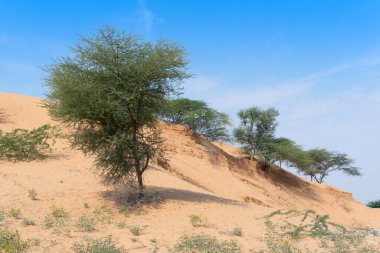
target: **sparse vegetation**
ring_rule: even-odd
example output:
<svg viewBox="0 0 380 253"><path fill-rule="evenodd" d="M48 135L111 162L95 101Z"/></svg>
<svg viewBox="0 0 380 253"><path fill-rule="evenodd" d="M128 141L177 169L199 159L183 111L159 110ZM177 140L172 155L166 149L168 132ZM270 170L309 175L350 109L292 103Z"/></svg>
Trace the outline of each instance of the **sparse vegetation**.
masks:
<svg viewBox="0 0 380 253"><path fill-rule="evenodd" d="M241 252L240 248L238 244L235 240L223 241L218 241L216 238L209 235L201 234L195 235L186 235L181 237L173 248L171 252L188 253L236 253Z"/></svg>
<svg viewBox="0 0 380 253"><path fill-rule="evenodd" d="M120 221L122 222L117 223L116 227L117 225L117 228L122 229L126 228L126 226L127 226L125 221Z"/></svg>
<svg viewBox="0 0 380 253"><path fill-rule="evenodd" d="M76 243L72 246L72 250L76 253L126 253L127 251L122 247L117 245L117 242L111 237L113 236L109 236L107 237L101 238L94 240L90 240L85 243Z"/></svg>
<svg viewBox="0 0 380 253"><path fill-rule="evenodd" d="M51 213L46 215L45 218L44 223L44 227L48 229L53 228L54 228L57 233L61 231L63 229L65 229L66 224L69 220L70 218L70 214L63 207L59 207L53 206L51 209Z"/></svg>
<svg viewBox="0 0 380 253"><path fill-rule="evenodd" d="M313 210L308 210L304 212L300 212L292 210L286 211L278 210L264 217L267 230L264 240L266 244L266 250L251 250L252 253L267 252L271 253L288 252L292 253L311 252L356 253L366 252L369 253L377 253L378 249L366 244L366 237L369 233L353 229L348 229L330 221L328 215L317 215ZM316 240L319 244L319 248L315 251L307 249L306 245L301 243L305 240ZM271 220L276 218L276 222Z"/></svg>
<svg viewBox="0 0 380 253"><path fill-rule="evenodd" d="M37 198L38 195L35 189L29 189L28 193L28 197L32 200L38 200L38 196Z"/></svg>
<svg viewBox="0 0 380 253"><path fill-rule="evenodd" d="M367 206L373 208L380 208L380 200L374 200L376 201L372 201L368 202Z"/></svg>
<svg viewBox="0 0 380 253"><path fill-rule="evenodd" d="M44 125L40 127L30 131L25 129L15 129L9 133L5 133L0 130L0 158L4 157L13 162L20 161L29 161L37 159L42 159L47 157L46 152L50 151L53 144L55 144L55 138L59 136L56 128L49 125Z"/></svg>
<svg viewBox="0 0 380 253"><path fill-rule="evenodd" d="M26 226L35 226L36 225L34 221L26 218L24 218L22 222L23 225Z"/></svg>
<svg viewBox="0 0 380 253"><path fill-rule="evenodd" d="M27 252L31 245L27 241L23 241L20 237L18 231L14 230L10 230L6 228L0 228L0 252L9 253L20 253Z"/></svg>
<svg viewBox="0 0 380 253"><path fill-rule="evenodd" d="M21 219L21 210L17 208L13 207L9 210L9 211L8 215L13 218L17 219Z"/></svg>
<svg viewBox="0 0 380 253"><path fill-rule="evenodd" d="M132 235L137 236L141 235L142 232L146 229L146 225L138 225L136 226L131 226L129 229Z"/></svg>
<svg viewBox="0 0 380 253"><path fill-rule="evenodd" d="M86 202L83 203L83 204L86 209L90 208L89 204Z"/></svg>
<svg viewBox="0 0 380 253"><path fill-rule="evenodd" d="M234 227L232 231L232 234L236 236L243 236L243 229L240 227Z"/></svg>
<svg viewBox="0 0 380 253"><path fill-rule="evenodd" d="M6 216L6 212L4 210L0 209L0 221L4 221Z"/></svg>
<svg viewBox="0 0 380 253"><path fill-rule="evenodd" d="M190 222L190 224L194 227L199 227L204 226L202 227L208 226L208 222L206 217L205 217L201 214L193 214L189 216Z"/></svg>
<svg viewBox="0 0 380 253"><path fill-rule="evenodd" d="M92 232L96 230L96 221L94 219L86 217L87 216L81 216L78 220L76 224L78 231L85 232Z"/></svg>
<svg viewBox="0 0 380 253"><path fill-rule="evenodd" d="M93 212L96 219L98 221L103 224L109 223L108 224L112 223L114 216L115 215L113 210L112 209L112 208L105 204L103 204L103 205L95 209L94 212Z"/></svg>

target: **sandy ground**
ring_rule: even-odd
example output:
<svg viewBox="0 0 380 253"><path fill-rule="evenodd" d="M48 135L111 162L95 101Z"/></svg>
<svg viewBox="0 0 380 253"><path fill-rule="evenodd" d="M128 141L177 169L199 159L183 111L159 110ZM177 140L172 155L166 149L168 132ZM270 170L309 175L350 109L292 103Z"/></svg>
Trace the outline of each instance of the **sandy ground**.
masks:
<svg viewBox="0 0 380 253"><path fill-rule="evenodd" d="M0 209L7 211L14 207L20 209L22 216L36 222L36 226L24 226L21 219L6 218L7 226L18 230L23 238L38 238L41 242L38 247L33 248L33 252L72 252L70 248L74 242L80 242L88 238L97 238L111 235L115 238L131 252L151 252L153 238L158 242L159 252L167 252L181 235L201 232L217 236L222 239L236 239L244 252L261 245L256 237L264 235L265 226L259 218L278 209L314 210L322 214L329 214L334 221L347 226L370 227L380 231L380 211L368 208L352 198L351 194L326 185L320 185L300 178L280 168L261 169L257 162L239 158L242 154L237 148L221 143L211 143L184 127L161 123L169 164L162 167L154 164L146 174L145 181L147 192L156 193L163 201L156 207L147 207L143 214L134 214L127 216L117 211L124 205L120 188L108 187L99 183L99 178L92 171L93 158L84 156L81 152L72 150L66 140L59 140L48 158L41 161L11 163L5 160L0 161ZM47 123L54 125L59 124L51 120L46 110L40 107L41 99L20 95L0 93L0 129L6 131L16 128L32 129ZM112 222L103 224L98 223L94 232L79 232L75 225L80 216L85 215L91 217L95 216L94 211L104 205L112 210ZM50 213L53 206L62 207L70 213L70 219L62 231L55 231L44 227L45 216ZM195 228L188 222L191 214L201 214L206 217L210 226ZM142 234L136 237L132 235L127 227L141 225L147 226ZM230 232L234 227L241 227L244 233L242 237L233 236ZM38 194L38 200L33 200L28 197L29 189L34 189ZM116 225L125 221L126 228L120 228Z"/></svg>

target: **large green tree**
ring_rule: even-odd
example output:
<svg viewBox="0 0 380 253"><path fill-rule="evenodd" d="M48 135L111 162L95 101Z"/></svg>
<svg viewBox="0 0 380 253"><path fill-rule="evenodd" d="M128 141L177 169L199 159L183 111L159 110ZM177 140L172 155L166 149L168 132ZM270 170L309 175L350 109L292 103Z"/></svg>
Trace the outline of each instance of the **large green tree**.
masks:
<svg viewBox="0 0 380 253"><path fill-rule="evenodd" d="M202 101L188 99L186 98L180 98L171 100L170 100L164 108L161 114L161 118L166 121L171 123L180 124L188 126L198 133L203 135L212 141L229 141L230 137L228 132L228 128L231 124L230 120L227 114L219 112L211 107L206 103Z"/></svg>
<svg viewBox="0 0 380 253"><path fill-rule="evenodd" d="M295 160L293 164L298 170L298 171L306 176L309 176L312 181L314 180L319 183L323 183L326 177L331 173L335 171L340 171L348 175L355 176L361 176L360 168L353 166L354 160L350 159L347 155L343 153L333 152L323 149L318 148L304 151L304 155Z"/></svg>
<svg viewBox="0 0 380 253"><path fill-rule="evenodd" d="M136 36L124 33L113 28L106 27L89 37L82 37L80 43L72 48L72 54L68 57L59 58L51 65L46 68L49 74L46 82L50 89L46 106L53 117L71 126L75 131L72 137L72 144L86 154L95 155L96 159L96 167L106 183L114 183L128 181L132 178L137 184L140 198L143 198L143 174L148 167L151 160L161 151L161 139L156 124L156 118L169 96L177 94L182 81L190 76L186 73L187 62L184 57L185 53L181 47L163 40L155 42L146 42Z"/></svg>
<svg viewBox="0 0 380 253"><path fill-rule="evenodd" d="M276 118L279 114L277 110L273 108L270 108L266 110L262 110L257 107L253 107L248 109L242 110L238 112L238 116L241 122L239 127L235 129L233 133L236 141L242 144L242 148L250 155L250 159L253 159L254 154L263 155L267 151L268 147L268 143L274 139L275 132L277 125Z"/></svg>

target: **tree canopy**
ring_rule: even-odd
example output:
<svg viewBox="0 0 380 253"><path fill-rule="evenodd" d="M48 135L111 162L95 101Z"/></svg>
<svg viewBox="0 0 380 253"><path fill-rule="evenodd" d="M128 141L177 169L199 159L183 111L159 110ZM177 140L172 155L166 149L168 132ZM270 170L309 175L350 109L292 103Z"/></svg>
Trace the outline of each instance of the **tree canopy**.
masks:
<svg viewBox="0 0 380 253"><path fill-rule="evenodd" d="M254 154L263 155L268 147L268 143L274 139L275 132L277 125L276 118L279 114L277 110L273 108L270 108L266 110L262 110L257 107L253 107L248 109L242 110L238 112L238 116L241 122L239 127L235 129L233 133L236 141L242 144L242 148L249 154L252 160Z"/></svg>
<svg viewBox="0 0 380 253"><path fill-rule="evenodd" d="M170 95L178 94L181 82L190 76L186 71L187 63L184 50L175 44L162 40L154 42L147 42L136 36L119 31L113 28L106 27L101 29L91 37L82 37L80 43L73 47L71 56L59 58L51 65L46 68L49 75L46 82L50 90L47 101L45 105L53 117L67 124L75 129L72 139L73 145L88 154L93 154L96 158L96 166L105 183L114 183L128 181L133 177L133 182L138 182L139 196L143 197L143 173L148 167L150 161L162 150L161 145L162 140L156 125L156 118Z"/></svg>
<svg viewBox="0 0 380 253"><path fill-rule="evenodd" d="M180 98L168 101L161 114L161 118L166 121L171 123L180 124L188 126L198 133L203 135L212 141L229 141L230 137L227 129L231 124L230 120L227 114L219 112L216 110L208 106L205 102L197 100L193 100L186 98Z"/></svg>

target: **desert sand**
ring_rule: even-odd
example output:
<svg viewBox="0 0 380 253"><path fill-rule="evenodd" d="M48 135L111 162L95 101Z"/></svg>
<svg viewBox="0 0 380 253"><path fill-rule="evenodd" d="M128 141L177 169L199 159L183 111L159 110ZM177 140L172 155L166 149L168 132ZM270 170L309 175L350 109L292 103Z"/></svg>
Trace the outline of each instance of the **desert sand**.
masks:
<svg viewBox="0 0 380 253"><path fill-rule="evenodd" d="M79 151L71 149L70 145L66 140L60 139L47 159L29 162L12 162L0 160L0 209L7 210L13 207L21 210L22 216L35 221L37 226L23 226L21 220L6 218L7 226L18 230L23 239L36 238L42 240L39 246L33 248L32 252L69 252L73 243L82 241L87 238L96 238L111 235L130 252L149 252L152 246L151 240L156 239L160 252L167 252L181 235L202 232L223 239L236 239L244 252L263 244L256 239L264 234L265 228L262 220L256 219L278 209L313 210L321 214L329 214L334 221L347 226L370 227L380 231L380 210L371 209L353 199L351 194L327 185L320 185L301 178L285 170L276 167L264 169L255 161L250 161L243 158L239 149L225 143L212 143L183 126L160 123L164 138L168 164L153 164L145 176L146 191L152 193L157 192L162 201L157 207L148 207L146 213L126 216L118 211L123 204L122 189L102 185L98 176L93 171L93 157L86 157ZM52 120L45 109L41 107L41 99L22 95L0 93L0 130L7 131L16 128L32 129L45 124L58 125L59 123ZM95 232L78 232L74 224L81 215L91 216L96 208L105 205L114 210L113 221L109 224L97 224ZM70 212L70 220L65 231L58 233L43 226L45 216L50 212L52 206L61 207ZM203 214L213 226L195 228L188 222L191 214ZM146 228L136 241L128 228L118 228L116 224L124 221L127 226L146 225ZM241 227L245 234L241 237L234 237L228 233L233 227ZM29 189L35 189L39 200L33 200L28 197Z"/></svg>

